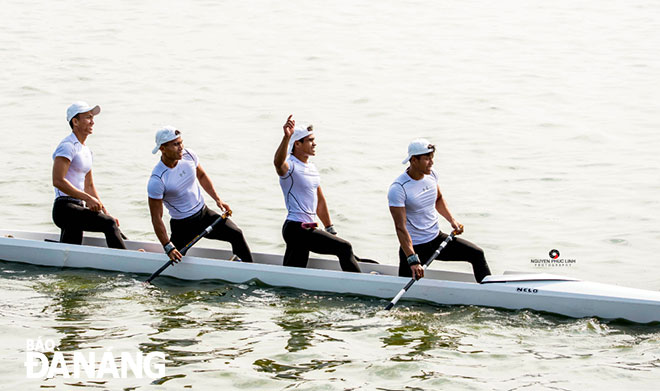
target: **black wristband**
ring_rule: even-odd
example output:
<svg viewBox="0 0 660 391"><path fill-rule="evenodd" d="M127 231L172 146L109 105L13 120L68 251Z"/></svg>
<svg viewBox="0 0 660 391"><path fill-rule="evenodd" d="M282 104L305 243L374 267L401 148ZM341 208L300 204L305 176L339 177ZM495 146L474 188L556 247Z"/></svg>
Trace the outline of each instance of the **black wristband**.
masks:
<svg viewBox="0 0 660 391"><path fill-rule="evenodd" d="M168 254L173 250L177 248L171 243L173 242L169 242L163 246L165 253Z"/></svg>
<svg viewBox="0 0 660 391"><path fill-rule="evenodd" d="M408 256L406 260L410 266L416 265L421 263L417 254L413 254L409 256Z"/></svg>

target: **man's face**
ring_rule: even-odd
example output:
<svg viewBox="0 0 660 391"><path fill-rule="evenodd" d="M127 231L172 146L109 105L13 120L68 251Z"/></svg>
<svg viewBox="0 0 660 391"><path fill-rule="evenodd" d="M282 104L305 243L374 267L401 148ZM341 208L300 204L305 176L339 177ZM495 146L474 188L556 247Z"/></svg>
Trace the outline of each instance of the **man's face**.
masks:
<svg viewBox="0 0 660 391"><path fill-rule="evenodd" d="M312 134L298 141L296 141L296 145L297 151L305 156L315 156L315 149L316 145L315 140L315 136Z"/></svg>
<svg viewBox="0 0 660 391"><path fill-rule="evenodd" d="M72 122L74 130L81 132L86 135L89 135L93 133L94 117L91 111L84 113L80 113L75 117L73 118Z"/></svg>
<svg viewBox="0 0 660 391"><path fill-rule="evenodd" d="M433 152L423 155L413 156L410 161L411 166L416 170L423 172L426 175L430 175L433 164L434 153Z"/></svg>
<svg viewBox="0 0 660 391"><path fill-rule="evenodd" d="M160 148L162 155L169 159L174 160L181 160L184 148L183 143L181 136L176 139L161 145Z"/></svg>

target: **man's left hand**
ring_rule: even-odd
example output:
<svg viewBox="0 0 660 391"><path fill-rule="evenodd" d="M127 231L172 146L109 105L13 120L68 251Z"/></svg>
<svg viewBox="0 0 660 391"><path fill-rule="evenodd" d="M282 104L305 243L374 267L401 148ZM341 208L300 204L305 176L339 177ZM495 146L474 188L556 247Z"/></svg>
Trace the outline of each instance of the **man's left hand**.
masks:
<svg viewBox="0 0 660 391"><path fill-rule="evenodd" d="M451 220L451 225L455 233L455 235L459 235L463 233L464 231L464 226L455 220Z"/></svg>
<svg viewBox="0 0 660 391"><path fill-rule="evenodd" d="M224 212L229 212L231 215L231 209L229 205L223 201L222 200L218 200L217 202L216 200L216 205Z"/></svg>

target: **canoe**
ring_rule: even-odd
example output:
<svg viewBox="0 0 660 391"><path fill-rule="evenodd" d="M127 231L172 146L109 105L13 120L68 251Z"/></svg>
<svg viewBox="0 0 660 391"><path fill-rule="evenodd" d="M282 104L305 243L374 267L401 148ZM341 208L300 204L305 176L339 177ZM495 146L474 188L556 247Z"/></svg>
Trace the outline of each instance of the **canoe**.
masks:
<svg viewBox="0 0 660 391"><path fill-rule="evenodd" d="M515 310L528 309L578 318L594 316L605 319L624 319L639 323L660 322L660 292L591 282L549 274L511 273L489 276L481 283L476 283L472 274L428 269L424 278L416 282L401 300L423 301L444 305L472 305ZM181 263L165 270L162 275L184 280L216 279L234 283L244 283L255 279L269 286L391 299L410 279L397 276L398 266L366 263L359 263L363 273L342 272L336 260L311 258L307 269L282 266L282 255L253 253L254 263L231 262L231 251L194 246ZM58 244L59 234L18 231L0 230L0 260L61 268L87 268L137 274L150 275L167 261L160 244L152 242L126 241L128 251L106 248L104 238L85 237L83 245Z"/></svg>

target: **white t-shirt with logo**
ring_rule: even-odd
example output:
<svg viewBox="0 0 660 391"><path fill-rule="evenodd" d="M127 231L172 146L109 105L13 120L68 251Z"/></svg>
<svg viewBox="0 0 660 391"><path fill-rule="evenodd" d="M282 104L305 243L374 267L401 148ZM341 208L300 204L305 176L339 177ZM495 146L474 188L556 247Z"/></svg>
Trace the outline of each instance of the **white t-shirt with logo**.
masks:
<svg viewBox="0 0 660 391"><path fill-rule="evenodd" d="M56 157L63 157L67 159L71 162L65 177L73 186L79 190L84 192L85 177L92 167L93 159L93 155L90 149L79 141L73 132L60 142L52 156L54 161ZM70 196L55 187L55 197Z"/></svg>
<svg viewBox="0 0 660 391"><path fill-rule="evenodd" d="M436 172L432 170L430 175L425 175L421 180L413 180L406 171L398 177L391 185L388 194L389 206L396 207L405 207L406 213L406 227L411 237L413 245L426 243L434 239L440 233L439 222L439 215L435 208L435 204L437 197L438 180Z"/></svg>
<svg viewBox="0 0 660 391"><path fill-rule="evenodd" d="M182 219L190 216L198 212L204 205L204 199L202 195L201 186L197 180L196 169L199 164L199 160L196 154L190 149L184 149L182 157L174 168L169 168L160 160L153 170L148 182L148 197L154 199L162 199L172 219Z"/></svg>
<svg viewBox="0 0 660 391"><path fill-rule="evenodd" d="M310 223L315 221L318 202L317 190L320 185L320 176L314 164L310 162L306 163L301 161L291 154L287 160L289 168L287 173L279 178L280 185L283 193L288 214L286 219L299 222Z"/></svg>

